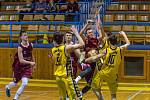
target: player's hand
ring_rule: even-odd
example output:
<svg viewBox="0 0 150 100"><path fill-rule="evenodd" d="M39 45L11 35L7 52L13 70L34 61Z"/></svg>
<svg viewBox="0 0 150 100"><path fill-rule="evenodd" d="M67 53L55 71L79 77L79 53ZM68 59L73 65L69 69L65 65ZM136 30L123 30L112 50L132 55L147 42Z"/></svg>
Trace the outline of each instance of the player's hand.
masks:
<svg viewBox="0 0 150 100"><path fill-rule="evenodd" d="M35 66L35 62L30 62L31 67L32 66Z"/></svg>
<svg viewBox="0 0 150 100"><path fill-rule="evenodd" d="M72 30L74 34L78 33L77 28L73 25L72 24L71 30Z"/></svg>
<svg viewBox="0 0 150 100"><path fill-rule="evenodd" d="M120 31L119 34L121 35L125 35L125 32L124 31Z"/></svg>
<svg viewBox="0 0 150 100"><path fill-rule="evenodd" d="M91 24L95 22L92 20L87 20L87 24Z"/></svg>

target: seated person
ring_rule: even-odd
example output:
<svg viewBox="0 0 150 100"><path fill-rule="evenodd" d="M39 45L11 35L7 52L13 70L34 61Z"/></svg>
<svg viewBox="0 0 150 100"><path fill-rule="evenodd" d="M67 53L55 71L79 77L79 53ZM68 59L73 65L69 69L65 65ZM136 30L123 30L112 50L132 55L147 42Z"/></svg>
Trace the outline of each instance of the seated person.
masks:
<svg viewBox="0 0 150 100"><path fill-rule="evenodd" d="M47 4L46 0L38 0L40 1L36 2L35 1L34 12L50 12L50 7L48 3Z"/></svg>

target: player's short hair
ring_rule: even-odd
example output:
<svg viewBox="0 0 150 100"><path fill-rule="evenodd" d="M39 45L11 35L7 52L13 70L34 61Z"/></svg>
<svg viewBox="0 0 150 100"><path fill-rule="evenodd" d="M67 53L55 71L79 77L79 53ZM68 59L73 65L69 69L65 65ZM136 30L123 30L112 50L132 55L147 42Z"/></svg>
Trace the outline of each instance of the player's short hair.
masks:
<svg viewBox="0 0 150 100"><path fill-rule="evenodd" d="M20 31L19 36L20 37L21 37L23 33L28 33L25 31Z"/></svg>
<svg viewBox="0 0 150 100"><path fill-rule="evenodd" d="M110 36L112 35L112 32L108 31L106 31L106 33L109 38L108 37L109 42L113 45L116 45L117 43L117 38L114 34L114 36Z"/></svg>
<svg viewBox="0 0 150 100"><path fill-rule="evenodd" d="M53 37L53 39L57 44L61 44L63 42L64 34L59 33L55 33Z"/></svg>
<svg viewBox="0 0 150 100"><path fill-rule="evenodd" d="M73 32L71 31L67 31L66 34L73 34Z"/></svg>

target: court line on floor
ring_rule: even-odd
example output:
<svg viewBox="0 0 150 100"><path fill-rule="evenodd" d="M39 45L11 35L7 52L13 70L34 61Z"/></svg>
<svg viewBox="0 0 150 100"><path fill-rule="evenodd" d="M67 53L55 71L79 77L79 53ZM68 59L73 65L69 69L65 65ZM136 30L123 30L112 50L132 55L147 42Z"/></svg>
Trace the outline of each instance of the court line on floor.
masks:
<svg viewBox="0 0 150 100"><path fill-rule="evenodd" d="M134 98L142 92L143 92L143 90L139 90L139 91L130 96L129 96L128 100L132 100Z"/></svg>
<svg viewBox="0 0 150 100"><path fill-rule="evenodd" d="M46 93L50 92L48 93L54 92L58 92L58 90L48 91L40 91L36 90L38 91L34 91L30 90L32 91L26 90L23 92L30 93L39 93L48 92ZM135 91L119 91L116 93L133 93ZM141 93L144 94L150 94L149 92L146 93ZM140 89L138 92L135 93L135 94L139 92L140 91L142 92L144 90L141 91ZM6 92L4 91L0 91L2 93ZM10 91L14 93L15 92L17 91ZM101 91L104 92L110 92L108 91ZM128 97L134 96L132 95ZM91 90L91 92L92 92L92 91Z"/></svg>
<svg viewBox="0 0 150 100"><path fill-rule="evenodd" d="M30 100L31 97L36 97L32 95L33 96L27 96L21 97L21 100ZM49 93L43 92L45 93L38 94L38 96L44 96L48 94Z"/></svg>

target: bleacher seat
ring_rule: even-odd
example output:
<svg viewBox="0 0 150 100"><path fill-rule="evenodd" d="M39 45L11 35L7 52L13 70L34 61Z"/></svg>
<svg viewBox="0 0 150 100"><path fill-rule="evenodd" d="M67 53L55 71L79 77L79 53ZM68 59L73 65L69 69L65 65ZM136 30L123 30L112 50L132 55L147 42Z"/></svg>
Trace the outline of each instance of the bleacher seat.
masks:
<svg viewBox="0 0 150 100"><path fill-rule="evenodd" d="M115 21L125 21L125 15L123 14L116 14L115 17Z"/></svg>
<svg viewBox="0 0 150 100"><path fill-rule="evenodd" d="M63 31L70 31L70 26L68 26L62 25L60 30Z"/></svg>
<svg viewBox="0 0 150 100"><path fill-rule="evenodd" d="M137 21L137 15L135 14L127 14L126 17L126 21Z"/></svg>
<svg viewBox="0 0 150 100"><path fill-rule="evenodd" d="M139 5L137 4L130 4L129 6L129 10L134 11L138 11L139 9Z"/></svg>
<svg viewBox="0 0 150 100"><path fill-rule="evenodd" d="M6 6L6 11L14 11L15 7L16 6Z"/></svg>
<svg viewBox="0 0 150 100"><path fill-rule="evenodd" d="M107 22L113 22L114 18L113 20L114 15L105 15L104 17L104 21Z"/></svg>
<svg viewBox="0 0 150 100"><path fill-rule="evenodd" d="M148 4L141 4L140 7L140 11L146 11L150 10L150 8Z"/></svg>
<svg viewBox="0 0 150 100"><path fill-rule="evenodd" d="M150 26L145 26L145 30L146 32L150 32Z"/></svg>
<svg viewBox="0 0 150 100"><path fill-rule="evenodd" d="M121 28L123 27L120 25L113 25L111 26L110 27L110 31L114 32L118 32L122 30Z"/></svg>
<svg viewBox="0 0 150 100"><path fill-rule="evenodd" d="M28 27L27 31L31 32L34 31L32 32L37 32L38 30L38 25L28 25Z"/></svg>
<svg viewBox="0 0 150 100"><path fill-rule="evenodd" d="M23 20L26 21L32 21L33 19L33 15L24 15Z"/></svg>
<svg viewBox="0 0 150 100"><path fill-rule="evenodd" d="M8 21L9 19L9 15L0 15L0 21Z"/></svg>
<svg viewBox="0 0 150 100"><path fill-rule="evenodd" d="M19 19L19 15L10 15L10 21L18 21Z"/></svg>
<svg viewBox="0 0 150 100"><path fill-rule="evenodd" d="M49 30L49 25L39 25L39 30L37 31L42 32L48 32Z"/></svg>
<svg viewBox="0 0 150 100"><path fill-rule="evenodd" d="M42 14L36 14L35 13L34 18L33 20L38 21L43 18L44 15Z"/></svg>
<svg viewBox="0 0 150 100"><path fill-rule="evenodd" d="M147 15L138 15L138 21L140 21L144 22L149 21L149 16Z"/></svg>
<svg viewBox="0 0 150 100"><path fill-rule="evenodd" d="M12 25L12 31L20 31L21 29L21 25Z"/></svg>
<svg viewBox="0 0 150 100"><path fill-rule="evenodd" d="M0 31L2 31L9 32L10 30L10 25L1 25L1 27Z"/></svg>
<svg viewBox="0 0 150 100"><path fill-rule="evenodd" d="M65 15L55 15L55 16L54 20L57 21L65 21Z"/></svg>
<svg viewBox="0 0 150 100"><path fill-rule="evenodd" d="M134 26L134 31L139 32L145 32L145 26Z"/></svg>
<svg viewBox="0 0 150 100"><path fill-rule="evenodd" d="M123 11L121 10L127 11L128 9L128 5L126 4L120 4L119 7L118 11L119 10L120 10Z"/></svg>
<svg viewBox="0 0 150 100"><path fill-rule="evenodd" d="M122 28L122 30L126 32L127 31L128 32L132 32L133 30L133 25L123 25Z"/></svg>
<svg viewBox="0 0 150 100"><path fill-rule="evenodd" d="M49 21L53 21L54 19L54 15L45 15L45 16Z"/></svg>
<svg viewBox="0 0 150 100"><path fill-rule="evenodd" d="M113 9L113 11L118 10L118 4L113 4L109 6L107 10L108 10L112 11Z"/></svg>

